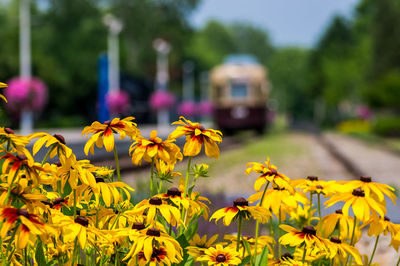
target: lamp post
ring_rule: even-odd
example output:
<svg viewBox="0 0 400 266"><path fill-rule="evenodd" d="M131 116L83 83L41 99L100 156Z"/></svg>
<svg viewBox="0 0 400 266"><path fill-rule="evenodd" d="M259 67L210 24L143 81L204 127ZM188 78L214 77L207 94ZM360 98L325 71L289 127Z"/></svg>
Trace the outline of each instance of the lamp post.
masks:
<svg viewBox="0 0 400 266"><path fill-rule="evenodd" d="M108 87L109 92L118 92L120 89L119 61L119 39L118 37L123 28L123 23L111 14L107 14L104 18L103 22L107 26L109 31L108 38L108 77L109 89Z"/></svg>
<svg viewBox="0 0 400 266"><path fill-rule="evenodd" d="M166 92L168 89L169 76L168 69L168 55L171 49L169 43L164 40L160 39L156 39L153 43L153 47L157 53L157 69L156 80L155 84L156 90L158 90ZM169 110L165 108L157 111L157 125L159 130L163 127L169 125Z"/></svg>
<svg viewBox="0 0 400 266"><path fill-rule="evenodd" d="M20 76L22 79L31 80L31 50L30 11L30 0L20 0L19 13L20 30L19 34L20 62ZM22 134L28 134L32 132L33 126L33 115L32 111L25 107L21 112L20 127Z"/></svg>

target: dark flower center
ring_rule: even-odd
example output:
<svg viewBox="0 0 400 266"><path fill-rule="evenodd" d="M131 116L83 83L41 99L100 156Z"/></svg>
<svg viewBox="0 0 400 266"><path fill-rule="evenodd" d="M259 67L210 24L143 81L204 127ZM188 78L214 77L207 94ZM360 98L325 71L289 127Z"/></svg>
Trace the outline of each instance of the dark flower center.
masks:
<svg viewBox="0 0 400 266"><path fill-rule="evenodd" d="M160 205L162 204L162 200L158 197L154 197L150 199L149 202L151 205Z"/></svg>
<svg viewBox="0 0 400 266"><path fill-rule="evenodd" d="M281 257L281 259L285 259L289 258L290 259L294 259L293 255L292 255L289 253L284 253Z"/></svg>
<svg viewBox="0 0 400 266"><path fill-rule="evenodd" d="M19 216L23 216L27 218L28 220L30 217L30 216L27 210L25 209L18 209L17 213Z"/></svg>
<svg viewBox="0 0 400 266"><path fill-rule="evenodd" d="M309 225L308 225L304 227L303 226L302 232L306 234L310 234L315 236L316 235L316 231L314 227Z"/></svg>
<svg viewBox="0 0 400 266"><path fill-rule="evenodd" d="M56 165L58 167L60 167L62 165L60 161L58 161L53 164Z"/></svg>
<svg viewBox="0 0 400 266"><path fill-rule="evenodd" d="M285 190L285 188L274 187L273 189L276 190Z"/></svg>
<svg viewBox="0 0 400 266"><path fill-rule="evenodd" d="M384 221L390 221L390 218L386 216L384 216Z"/></svg>
<svg viewBox="0 0 400 266"><path fill-rule="evenodd" d="M335 237L331 237L330 241L338 244L341 244L341 241L338 237L334 236Z"/></svg>
<svg viewBox="0 0 400 266"><path fill-rule="evenodd" d="M27 157L25 155L21 154L22 155L18 155L16 156L18 160L22 161L27 159Z"/></svg>
<svg viewBox="0 0 400 266"><path fill-rule="evenodd" d="M343 214L342 209L339 209L334 212L337 214Z"/></svg>
<svg viewBox="0 0 400 266"><path fill-rule="evenodd" d="M307 179L311 181L318 181L318 177L316 176L308 176Z"/></svg>
<svg viewBox="0 0 400 266"><path fill-rule="evenodd" d="M82 216L77 216L74 221L79 224L86 227L88 226L89 222L87 218Z"/></svg>
<svg viewBox="0 0 400 266"><path fill-rule="evenodd" d="M360 179L362 182L368 183L372 181L372 178L368 176L361 176Z"/></svg>
<svg viewBox="0 0 400 266"><path fill-rule="evenodd" d="M10 128L5 128L4 131L8 134L14 134L14 130L13 130Z"/></svg>
<svg viewBox="0 0 400 266"><path fill-rule="evenodd" d="M26 178L26 176L27 175L23 174L22 173L21 178Z"/></svg>
<svg viewBox="0 0 400 266"><path fill-rule="evenodd" d="M248 206L248 202L245 198L241 197L237 198L233 203L233 206Z"/></svg>
<svg viewBox="0 0 400 266"><path fill-rule="evenodd" d="M354 189L352 193L354 196L363 197L365 197L365 192L360 188L356 188L358 189Z"/></svg>
<svg viewBox="0 0 400 266"><path fill-rule="evenodd" d="M319 185L315 187L318 189L323 189L323 187Z"/></svg>
<svg viewBox="0 0 400 266"><path fill-rule="evenodd" d="M216 261L219 262L225 262L226 260L226 258L224 254L218 254L216 257Z"/></svg>
<svg viewBox="0 0 400 266"><path fill-rule="evenodd" d="M172 196L181 196L181 193L178 188L174 187L173 187L169 189L168 188L167 195Z"/></svg>
<svg viewBox="0 0 400 266"><path fill-rule="evenodd" d="M96 183L102 183L100 182L104 183L105 182L104 178L100 177L96 177L96 179L95 177Z"/></svg>
<svg viewBox="0 0 400 266"><path fill-rule="evenodd" d="M277 173L276 169L269 169L269 172L267 174L268 176L277 175Z"/></svg>
<svg viewBox="0 0 400 266"><path fill-rule="evenodd" d="M204 126L200 126L199 128L201 131L205 131L206 130Z"/></svg>
<svg viewBox="0 0 400 266"><path fill-rule="evenodd" d="M146 233L146 235L151 236L161 237L160 236L160 231L158 229L154 228L150 229L148 229Z"/></svg>
<svg viewBox="0 0 400 266"><path fill-rule="evenodd" d="M65 139L62 135L58 134L54 134L53 136L61 143L65 145L66 144Z"/></svg>
<svg viewBox="0 0 400 266"><path fill-rule="evenodd" d="M145 229L146 226L142 223L135 223L132 225L132 229L140 230Z"/></svg>
<svg viewBox="0 0 400 266"><path fill-rule="evenodd" d="M53 202L54 205L56 205L64 202L65 200L62 198L56 198Z"/></svg>

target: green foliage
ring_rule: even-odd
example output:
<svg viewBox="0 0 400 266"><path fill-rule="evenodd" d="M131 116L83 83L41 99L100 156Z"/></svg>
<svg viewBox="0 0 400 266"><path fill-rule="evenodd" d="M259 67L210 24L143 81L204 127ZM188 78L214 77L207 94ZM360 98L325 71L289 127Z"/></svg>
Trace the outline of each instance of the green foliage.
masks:
<svg viewBox="0 0 400 266"><path fill-rule="evenodd" d="M400 119L399 117L391 116L382 116L377 118L374 125L373 126L373 132L379 135L384 136L400 136Z"/></svg>
<svg viewBox="0 0 400 266"><path fill-rule="evenodd" d="M384 75L378 80L373 84L366 89L365 94L371 105L375 107L389 108L393 110L400 111L400 101L399 103L400 95L400 70L394 70L396 71L391 71Z"/></svg>

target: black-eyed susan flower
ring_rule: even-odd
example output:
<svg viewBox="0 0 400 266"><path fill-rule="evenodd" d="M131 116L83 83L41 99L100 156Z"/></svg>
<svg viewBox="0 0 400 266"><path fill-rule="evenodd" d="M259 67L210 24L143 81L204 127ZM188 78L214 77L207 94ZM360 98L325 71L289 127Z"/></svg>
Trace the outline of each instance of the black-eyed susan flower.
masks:
<svg viewBox="0 0 400 266"><path fill-rule="evenodd" d="M186 142L183 149L183 153L185 156L189 156L193 157L200 153L203 142L205 147L205 152L208 157L218 158L220 153L217 143L222 142L222 133L218 130L206 129L198 123L194 123L188 120L181 116L179 121L173 122L172 125L180 125L169 135L168 139L175 139L182 136L186 136Z"/></svg>
<svg viewBox="0 0 400 266"><path fill-rule="evenodd" d="M222 247L224 246L218 244L214 249L214 247L210 247L204 251L205 255L201 256L202 257L197 258L197 261L205 262L209 265L217 265L222 266L237 265L241 263L241 261L239 253L234 249L230 247Z"/></svg>
<svg viewBox="0 0 400 266"><path fill-rule="evenodd" d="M291 183L293 187L301 189L304 193L310 193L321 194L327 197L331 196L332 194L336 192L336 181L327 181L319 180L318 177L314 176L308 176L306 179L302 179L292 180Z"/></svg>
<svg viewBox="0 0 400 266"><path fill-rule="evenodd" d="M291 226L283 224L282 223L279 227L288 233L280 237L279 242L283 245L287 245L295 247L297 247L303 244L304 243L307 247L311 247L315 245L316 247L320 249L324 249L325 247L324 242L323 244L322 238L318 237L316 233L316 229L312 226L308 225L304 227L301 231Z"/></svg>
<svg viewBox="0 0 400 266"><path fill-rule="evenodd" d="M248 251L243 243L240 246L239 251L239 255L240 253L242 259L249 255L254 256L256 253L259 254L263 251L265 246L267 246L269 251L268 255L272 258L274 253L271 244L274 244L275 242L274 238L270 236L259 236L257 240L257 253L255 249L255 245L256 239L250 236L243 235L241 238L241 242L242 242L246 241L249 245L251 254L248 253ZM237 237L233 235L225 235L223 239L228 240L232 242L228 245L234 249L237 245Z"/></svg>
<svg viewBox="0 0 400 266"><path fill-rule="evenodd" d="M224 226L228 226L234 218L236 218L240 216L246 219L248 219L251 217L263 223L267 222L270 217L269 211L265 208L257 206L250 206L247 200L241 197L240 197L233 202L233 206L229 207L226 207L216 211L211 217L210 220L215 219L216 224L222 217L223 219Z"/></svg>
<svg viewBox="0 0 400 266"><path fill-rule="evenodd" d="M25 148L28 143L29 143L29 139L25 136L20 135L16 135L14 131L10 128L6 128L0 127L0 144L4 150L13 153L23 154L28 157L32 157L29 151Z"/></svg>
<svg viewBox="0 0 400 266"><path fill-rule="evenodd" d="M58 134L51 135L43 132L39 132L37 133L33 133L29 135L28 136L29 140L31 140L37 138L39 139L34 143L32 150L34 156L43 146L45 144L46 147L49 147L49 157L52 158L56 155L58 155L59 159L64 161L72 155L72 150L68 147L66 145L65 139L62 135Z"/></svg>
<svg viewBox="0 0 400 266"><path fill-rule="evenodd" d="M75 155L73 155L67 160L61 164L61 166L57 168L56 176L59 178L61 186L61 192L64 193L64 188L67 182L68 182L72 189L76 189L80 180L82 184L89 186L93 189L97 189L96 181L93 173L97 168L91 164L88 160L81 160L77 161Z"/></svg>
<svg viewBox="0 0 400 266"><path fill-rule="evenodd" d="M385 216L383 218L376 216L378 215L373 214L371 219L365 223L360 227L360 229L368 225L369 225L368 234L370 236L378 236L381 234L387 235L389 232L392 237L396 235L400 230L400 226L399 224L395 224L391 222L389 217Z"/></svg>
<svg viewBox="0 0 400 266"><path fill-rule="evenodd" d="M358 188L352 191L352 192L336 194L329 199L324 203L328 207L329 207L340 201L344 201L345 203L342 209L344 215L348 216L349 209L351 205L354 214L356 218L360 221L364 222L369 220L372 212L378 213L382 218L386 212L386 208L380 203L376 201L371 197L366 196L365 192L362 189Z"/></svg>
<svg viewBox="0 0 400 266"><path fill-rule="evenodd" d="M157 131L153 130L150 135L149 140L141 136L138 136L135 141L130 147L129 152L132 158L132 163L136 165L140 165L143 159L148 162L150 162L154 159L155 161L160 159L169 164L175 164L178 159L182 161L182 155L180 149L177 145L173 143L176 139L168 139L163 141L161 138L157 137Z"/></svg>
<svg viewBox="0 0 400 266"><path fill-rule="evenodd" d="M346 215L343 215L343 213L341 209L337 209L334 213L330 214L327 215L322 218L319 224L318 228L321 228L321 234L324 238L329 236L334 232L335 228L338 228L340 237L342 239L350 239L351 237L351 230L353 230L354 226L354 218L350 216ZM358 233L361 234L361 232Z"/></svg>
<svg viewBox="0 0 400 266"><path fill-rule="evenodd" d="M169 261L171 263L179 263L182 259L182 254L183 252L181 247L175 239L168 235L155 228L150 228L152 229L147 229L147 231L138 235L126 256L123 259L123 261L130 259L127 264L134 263L136 254L137 255L140 253L143 260L147 263L154 263L151 265L155 265L157 256L160 249L163 249L163 258L159 260L163 262Z"/></svg>
<svg viewBox="0 0 400 266"><path fill-rule="evenodd" d="M204 251L208 248L214 245L218 237L218 234L215 235L207 239L207 235L203 235L205 236L201 237L197 234L195 234L195 235L189 242L190 246L186 247L188 254L195 258L197 258L205 254Z"/></svg>
<svg viewBox="0 0 400 266"><path fill-rule="evenodd" d="M255 162L251 162L247 164L247 168L248 167L245 171L246 174L251 174L249 173L254 172L260 174L261 174L256 180L254 184L254 188L256 191L260 191L261 187L267 182L274 182L278 187L282 187L286 186L290 179L286 176L278 171L276 166L271 164L269 157L266 162L265 160L265 165L261 163Z"/></svg>
<svg viewBox="0 0 400 266"><path fill-rule="evenodd" d="M295 209L297 209L299 203L308 204L308 200L304 193L299 191L295 191L292 193L288 190L284 188L280 188L275 186L273 189L267 189L264 196L263 201L260 206L261 206L267 209L271 209L273 214L278 217L280 213L282 217L286 216L283 214L289 213ZM250 203L260 200L262 196L263 192L257 192L249 197L248 199Z"/></svg>
<svg viewBox="0 0 400 266"><path fill-rule="evenodd" d="M289 216L290 216L289 220L291 221L295 221L299 228L300 227L309 224L314 220L318 220L319 218L313 216L316 211L316 209L314 209L310 210L311 206L308 204L303 204L305 205L298 204L297 208L290 211Z"/></svg>
<svg viewBox="0 0 400 266"><path fill-rule="evenodd" d="M159 197L153 197L148 200L144 200L137 204L132 212L133 213L143 213L147 210L146 222L149 224L151 223L155 224L157 213L160 213L168 223L174 225L178 222L180 222L180 214L179 209L173 206L169 205Z"/></svg>
<svg viewBox="0 0 400 266"><path fill-rule="evenodd" d="M176 187L173 187L169 189L168 188L167 193L164 193L156 195L155 196L160 198L164 200L170 201L176 206L180 209L184 208L185 209L189 209L191 203L193 204L189 198L185 197L182 196L182 192Z"/></svg>
<svg viewBox="0 0 400 266"><path fill-rule="evenodd" d="M18 209L11 207L1 208L0 218L3 222L0 233L2 239L4 239L8 232L12 230L17 230L15 234L18 248L21 249L25 248L32 234L35 237L46 233L46 229L45 225L38 220L38 216L34 214L30 213L25 209Z"/></svg>
<svg viewBox="0 0 400 266"><path fill-rule="evenodd" d="M8 85L4 83L0 82L0 88L4 88L8 87ZM7 104L7 100L5 96L1 94L0 95L1 100L2 98Z"/></svg>
<svg viewBox="0 0 400 266"><path fill-rule="evenodd" d="M114 133L118 133L120 135L120 139L123 139L127 136L133 139L140 134L140 133L136 126L138 126L132 121L135 117L128 117L123 119L115 118L111 121L107 121L102 124L96 121L91 124L91 126L88 126L83 129L82 134L87 136L90 132L93 134L85 145L84 151L87 156L90 149L91 154L94 154L94 144L99 148L105 147L106 151L109 152L114 149Z"/></svg>
<svg viewBox="0 0 400 266"><path fill-rule="evenodd" d="M268 260L268 266L278 265L293 266L299 266L308 265L303 263L302 262L297 260L292 254L288 253L284 253L279 259L273 260Z"/></svg>
<svg viewBox="0 0 400 266"><path fill-rule="evenodd" d="M361 188L364 192L366 197L371 197L375 200L381 203L384 203L385 199L384 197L385 195L389 197L393 202L395 204L396 195L393 192L395 189L389 185L373 182L371 177L363 176L361 176L359 180L354 180L346 182L341 182L344 183L344 187L350 191L355 190L353 189Z"/></svg>
<svg viewBox="0 0 400 266"><path fill-rule="evenodd" d="M338 265L342 263L344 264L346 262L348 255L350 255L354 258L357 265L363 265L362 260L359 251L354 247L348 244L342 242L338 237L334 236L330 238L330 240L326 239L322 239L327 248L326 250L327 254L327 258L331 260L333 259L334 261L334 265Z"/></svg>

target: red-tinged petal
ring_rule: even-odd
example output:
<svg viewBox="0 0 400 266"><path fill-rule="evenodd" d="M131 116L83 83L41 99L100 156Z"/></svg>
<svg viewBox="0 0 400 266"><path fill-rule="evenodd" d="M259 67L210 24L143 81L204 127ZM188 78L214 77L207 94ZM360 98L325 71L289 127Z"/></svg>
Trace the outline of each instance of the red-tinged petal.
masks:
<svg viewBox="0 0 400 266"><path fill-rule="evenodd" d="M103 140L104 146L107 152L111 152L113 150L114 146L114 138L112 130L109 128L107 128L103 135Z"/></svg>

